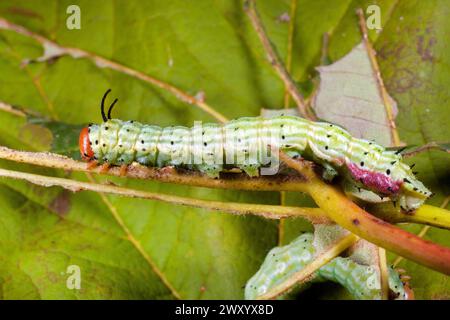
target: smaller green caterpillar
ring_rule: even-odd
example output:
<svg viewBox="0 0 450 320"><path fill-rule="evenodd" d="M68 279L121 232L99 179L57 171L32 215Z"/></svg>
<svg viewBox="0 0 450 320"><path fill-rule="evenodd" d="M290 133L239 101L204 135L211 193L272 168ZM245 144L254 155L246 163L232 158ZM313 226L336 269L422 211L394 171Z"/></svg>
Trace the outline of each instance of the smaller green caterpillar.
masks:
<svg viewBox="0 0 450 320"><path fill-rule="evenodd" d="M295 273L302 269L313 260L316 250L313 243L314 234L310 233L304 233L288 245L274 248L269 252L259 270L247 283L245 289L245 298L251 300L266 293L271 288L282 283ZM328 281L333 281L338 283L345 287L355 299L372 300L381 299L381 295L379 274L376 268L358 263L350 257L345 258L341 257L337 257L314 273L309 283ZM408 295L398 273L393 269L389 267L389 288L394 297L399 300L407 299ZM299 289L305 289L306 285L302 284Z"/></svg>

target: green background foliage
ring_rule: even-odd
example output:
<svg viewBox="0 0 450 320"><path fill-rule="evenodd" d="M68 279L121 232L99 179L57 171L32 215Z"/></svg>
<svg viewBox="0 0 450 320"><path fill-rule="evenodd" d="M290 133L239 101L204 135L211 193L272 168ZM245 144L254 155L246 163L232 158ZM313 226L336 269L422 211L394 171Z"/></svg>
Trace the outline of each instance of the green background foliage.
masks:
<svg viewBox="0 0 450 320"><path fill-rule="evenodd" d="M279 228L276 222L254 217L236 217L216 212L170 205L164 203L101 195L89 192L73 193L56 188L37 187L25 182L0 179L0 297L7 299L159 299L174 298L174 294L189 299L243 298L243 286L260 265L266 253L279 242L284 243L311 227L301 221L286 221L283 239L279 239ZM128 1L22 1L8 0L0 2L0 15L62 45L87 50L172 84L193 95L204 91L208 103L229 118L258 115L261 108L277 109L283 106L284 87L266 60L265 54L243 10L241 1L220 0ZM397 121L401 139L409 144L448 140L450 61L448 36L450 29L448 18L450 9L446 0L404 1L299 0L296 14L292 75L306 94L311 90L321 55L323 33L330 32L329 61L335 61L350 51L361 40L355 10L375 3L381 7L383 31L370 33L370 38L376 48L383 77L390 93L398 101L399 113ZM120 100L114 112L116 117L161 125L191 125L194 120L213 121L210 116L195 106L183 103L164 91L132 77L98 66L87 60L65 56L52 61L21 66L22 60L41 56L44 50L37 41L0 28L0 101L37 111L50 119L76 126L64 128L46 127L0 111L0 145L34 151L51 149L53 135L70 135L78 125L101 121L98 103L108 87ZM207 199L278 204L281 200L279 193L233 192L112 178L97 178L102 181L135 188ZM437 195L429 202L439 206L448 193L449 156L432 150L413 159L422 179ZM278 18L290 9L290 1L262 0L257 2L263 22L282 59L286 58L289 25ZM402 262L401 266L413 277L411 284L419 298L450 298L450 284L447 277L410 262ZM63 172L0 161L1 167L42 174L88 180L85 174ZM322 285L305 294L323 298L343 298L348 296L336 285ZM66 267L73 264L80 266L82 277L81 290L66 289ZM72 3L81 7L81 30L68 30L66 9ZM431 229L426 238L450 246L450 238L444 230ZM57 151L76 152L73 141L67 140L67 145L56 146ZM288 194L288 204L304 202L304 196ZM125 228L115 221L114 212L122 218ZM420 226L408 226L409 230L417 232Z"/></svg>

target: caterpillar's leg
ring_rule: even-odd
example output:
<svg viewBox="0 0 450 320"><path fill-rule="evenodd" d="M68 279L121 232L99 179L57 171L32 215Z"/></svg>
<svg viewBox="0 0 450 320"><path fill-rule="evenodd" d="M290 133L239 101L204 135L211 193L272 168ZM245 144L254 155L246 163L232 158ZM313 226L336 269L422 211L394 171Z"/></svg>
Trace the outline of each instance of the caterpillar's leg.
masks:
<svg viewBox="0 0 450 320"><path fill-rule="evenodd" d="M109 163L105 163L100 166L100 171L101 173L105 173L109 171L110 165Z"/></svg>
<svg viewBox="0 0 450 320"><path fill-rule="evenodd" d="M87 169L91 170L96 168L98 165L98 161L96 160L92 160L88 162L87 165Z"/></svg>
<svg viewBox="0 0 450 320"><path fill-rule="evenodd" d="M400 207L403 211L410 212L414 211L422 205L425 199L421 199L401 194L398 198Z"/></svg>
<svg viewBox="0 0 450 320"><path fill-rule="evenodd" d="M403 285L404 295L403 297L399 297L397 298L402 298L405 300L414 300L414 292L409 283L409 282L411 279L411 277L406 275L406 270L400 268L396 268L395 270L399 275L401 281Z"/></svg>
<svg viewBox="0 0 450 320"><path fill-rule="evenodd" d="M287 148L283 148L282 151L287 155L292 158L297 159L301 159L302 157L301 153L297 150Z"/></svg>
<svg viewBox="0 0 450 320"><path fill-rule="evenodd" d="M389 298L397 300L410 300L414 299L414 293L412 289L409 284L410 276L405 275L406 271L402 269L396 269L389 267Z"/></svg>
<svg viewBox="0 0 450 320"><path fill-rule="evenodd" d="M290 148L285 148L281 150L283 151L283 153L293 159L301 163L306 160L303 158L301 153L297 150L289 149ZM287 170L291 170L291 168L285 164L286 163L280 161L280 159L278 159L281 165L279 169L279 171L283 172Z"/></svg>
<svg viewBox="0 0 450 320"><path fill-rule="evenodd" d="M334 167L327 163L323 163L322 165L324 169L322 174L322 178L326 181L327 181L331 182L337 175L338 177L338 173Z"/></svg>
<svg viewBox="0 0 450 320"><path fill-rule="evenodd" d="M384 202L389 200L389 198L380 196L373 192L369 190L363 188L358 185L352 181L344 180L343 185L344 192L348 195L349 195L367 202L376 203Z"/></svg>
<svg viewBox="0 0 450 320"><path fill-rule="evenodd" d="M128 165L124 164L120 166L120 175L121 177L126 176L128 168Z"/></svg>
<svg viewBox="0 0 450 320"><path fill-rule="evenodd" d="M197 166L197 170L211 178L219 178L219 173L222 171L223 167L222 165L212 164L202 164Z"/></svg>
<svg viewBox="0 0 450 320"><path fill-rule="evenodd" d="M256 163L252 163L254 164L247 164L239 165L238 167L245 172L248 176L252 177L256 177L259 176L259 169L260 165Z"/></svg>

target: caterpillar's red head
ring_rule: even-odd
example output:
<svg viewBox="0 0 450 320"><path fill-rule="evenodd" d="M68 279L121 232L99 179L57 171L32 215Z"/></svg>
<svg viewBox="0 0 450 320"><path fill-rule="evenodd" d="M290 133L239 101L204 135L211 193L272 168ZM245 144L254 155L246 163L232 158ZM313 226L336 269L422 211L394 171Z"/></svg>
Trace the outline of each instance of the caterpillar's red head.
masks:
<svg viewBox="0 0 450 320"><path fill-rule="evenodd" d="M94 157L94 153L91 147L91 143L89 137L89 131L88 127L86 127L81 130L79 138L79 145L81 156L83 160L90 160Z"/></svg>

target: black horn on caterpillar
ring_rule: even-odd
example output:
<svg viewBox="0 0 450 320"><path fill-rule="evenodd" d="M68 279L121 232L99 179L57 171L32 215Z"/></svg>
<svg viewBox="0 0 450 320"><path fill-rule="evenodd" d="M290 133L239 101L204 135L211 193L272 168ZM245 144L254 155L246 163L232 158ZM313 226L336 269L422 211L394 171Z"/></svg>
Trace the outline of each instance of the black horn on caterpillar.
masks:
<svg viewBox="0 0 450 320"><path fill-rule="evenodd" d="M114 106L118 100L117 97L110 106L106 115L105 110L105 101L107 96L111 91L111 89L108 89L105 93L102 98L100 107L101 111L102 118L104 122L109 121L107 120L111 119L111 113Z"/></svg>

